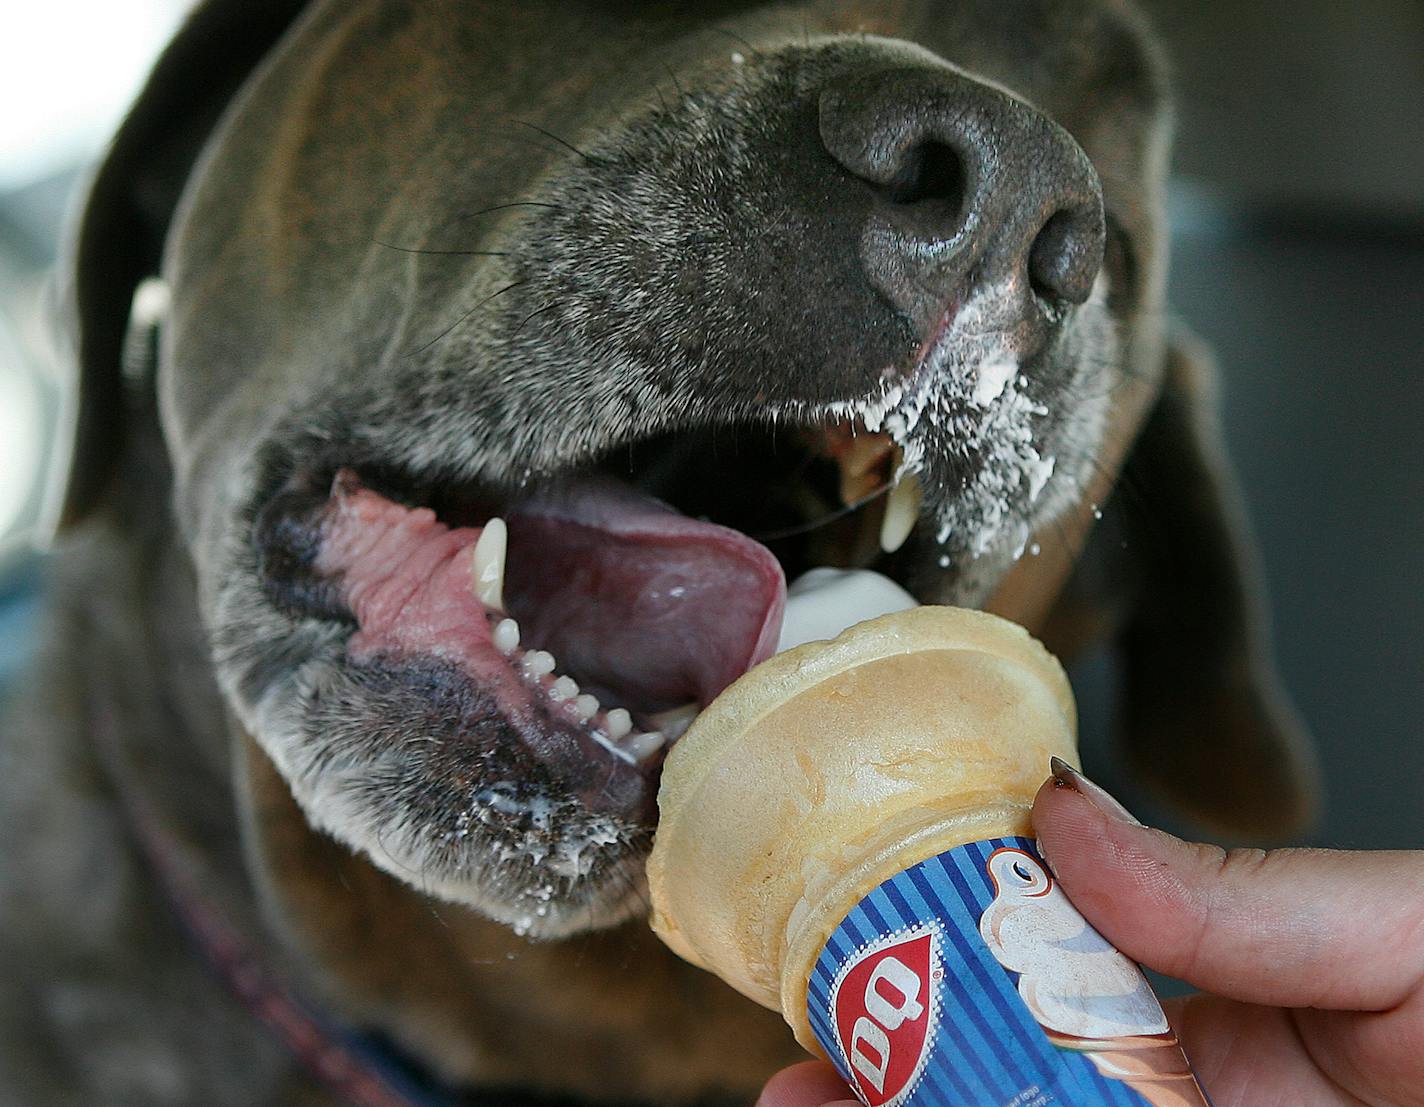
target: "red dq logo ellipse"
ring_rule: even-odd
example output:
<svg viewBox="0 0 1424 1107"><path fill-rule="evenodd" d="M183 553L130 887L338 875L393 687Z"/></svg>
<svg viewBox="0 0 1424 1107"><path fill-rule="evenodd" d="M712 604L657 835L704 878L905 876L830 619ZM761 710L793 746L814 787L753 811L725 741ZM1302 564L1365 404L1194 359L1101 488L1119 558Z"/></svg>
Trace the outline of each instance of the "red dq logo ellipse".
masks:
<svg viewBox="0 0 1424 1107"><path fill-rule="evenodd" d="M932 1039L938 958L937 937L932 927L924 926L864 949L841 968L830 995L831 1016L840 1050L859 1093L870 1107L896 1107L909 1097L923 1068Z"/></svg>

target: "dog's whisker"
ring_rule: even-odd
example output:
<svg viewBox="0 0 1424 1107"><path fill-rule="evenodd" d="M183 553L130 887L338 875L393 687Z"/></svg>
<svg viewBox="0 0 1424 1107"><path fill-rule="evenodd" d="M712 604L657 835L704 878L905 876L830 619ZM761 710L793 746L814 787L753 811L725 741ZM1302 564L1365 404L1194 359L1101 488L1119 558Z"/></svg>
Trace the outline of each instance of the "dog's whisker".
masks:
<svg viewBox="0 0 1424 1107"><path fill-rule="evenodd" d="M379 240L373 240L375 244L384 248L408 254L424 255L479 256L501 257L509 256L508 251L493 251L419 248L407 247Z"/></svg>
<svg viewBox="0 0 1424 1107"><path fill-rule="evenodd" d="M415 356L427 350L442 340L467 320L477 311L498 297L511 290L522 285L530 283L530 279L526 278L511 283L493 293L473 306L442 332L417 349L408 353L407 357Z"/></svg>
<svg viewBox="0 0 1424 1107"><path fill-rule="evenodd" d="M1121 492L1123 499L1134 501L1135 507L1145 509L1148 502L1143 490L1138 485L1136 478L1129 465L1124 464L1117 473L1111 470L1096 458L1091 458L1090 463L1093 469L1111 489L1110 496L1115 500ZM1091 505L1100 519L1106 505L1106 503Z"/></svg>
<svg viewBox="0 0 1424 1107"><path fill-rule="evenodd" d="M496 212L521 207L533 207L551 209L556 209L558 205L542 201L514 201L491 206L471 212L460 213L454 218L461 219L470 219Z"/></svg>
<svg viewBox="0 0 1424 1107"><path fill-rule="evenodd" d="M511 334L511 338L517 337L527 323L536 317L547 313L554 310L559 306L555 303L551 303L525 316L525 317Z"/></svg>
<svg viewBox="0 0 1424 1107"><path fill-rule="evenodd" d="M585 896L584 905L587 916L587 926L590 931L596 929L597 923L597 915L595 909L594 901L592 896ZM580 950L580 961L584 951ZM621 875L621 872L614 875Z"/></svg>
<svg viewBox="0 0 1424 1107"><path fill-rule="evenodd" d="M629 862L629 857L635 857L644 855L651 844L646 835L641 835L629 843L630 854L613 867L610 875L621 883L626 893L624 900L630 897L637 900L642 909L641 913L645 916L652 914L652 906L650 894L645 884L634 879L634 871Z"/></svg>
<svg viewBox="0 0 1424 1107"><path fill-rule="evenodd" d="M680 99L685 99L686 93L672 68L668 65L664 63L664 68L678 93Z"/></svg>
<svg viewBox="0 0 1424 1107"><path fill-rule="evenodd" d="M451 930L452 928L449 923L443 916L438 909L437 904L432 900L426 904L429 913L441 927L447 930Z"/></svg>
<svg viewBox="0 0 1424 1107"><path fill-rule="evenodd" d="M1089 389L1085 387L1083 382L1071 382L1063 387L1061 394L1063 402L1070 404L1088 403L1111 398L1124 382L1120 381L1099 388Z"/></svg>
<svg viewBox="0 0 1424 1107"><path fill-rule="evenodd" d="M1141 486L1135 473L1124 471L1114 491L1114 498L1120 511L1131 514L1133 521L1152 535L1155 544L1160 529L1156 512L1152 511L1150 498Z"/></svg>
<svg viewBox="0 0 1424 1107"><path fill-rule="evenodd" d="M561 156L562 152L553 145L532 135L520 135L512 135L512 140L520 142L533 148L542 151L551 156Z"/></svg>
<svg viewBox="0 0 1424 1107"><path fill-rule="evenodd" d="M593 157L557 135L542 127L524 120L516 119L512 121L520 126L525 127L559 144L581 158L590 165L597 166L607 164L600 159Z"/></svg>
<svg viewBox="0 0 1424 1107"><path fill-rule="evenodd" d="M413 883L423 891L427 891L422 885L426 877L422 870L411 867L401 860L400 856L388 848L386 844L386 838L389 828L385 822L375 825L374 834L377 844L384 855L389 861L411 875Z"/></svg>
<svg viewBox="0 0 1424 1107"><path fill-rule="evenodd" d="M762 542L775 541L807 533L847 516L888 493L894 484L887 482L861 498L807 522L791 527L773 531L756 533L748 536Z"/></svg>
<svg viewBox="0 0 1424 1107"><path fill-rule="evenodd" d="M1096 516L1100 520L1108 510L1114 510L1121 519L1131 519L1131 525L1122 540L1125 548L1128 541L1135 539L1141 541L1150 559L1159 560L1170 555L1167 538L1163 531L1159 515L1153 508L1151 499L1141 485L1137 475L1130 465L1124 465L1119 473L1114 474L1094 459L1093 465L1102 477L1111 483L1111 497L1100 504L1092 505Z"/></svg>

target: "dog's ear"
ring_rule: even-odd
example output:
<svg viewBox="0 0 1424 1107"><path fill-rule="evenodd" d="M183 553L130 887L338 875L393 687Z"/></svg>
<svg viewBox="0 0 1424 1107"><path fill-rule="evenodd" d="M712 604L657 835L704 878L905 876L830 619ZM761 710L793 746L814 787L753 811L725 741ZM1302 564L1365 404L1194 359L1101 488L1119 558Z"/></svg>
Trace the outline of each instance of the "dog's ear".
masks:
<svg viewBox="0 0 1424 1107"><path fill-rule="evenodd" d="M99 501L115 469L123 443L124 386L121 365L134 293L141 280L158 273L164 242L179 197L203 143L243 82L305 6L305 0L209 0L194 11L160 58L140 96L91 177L66 249L66 268L61 278L61 298L78 371L73 453L58 521L62 527L81 520Z"/></svg>
<svg viewBox="0 0 1424 1107"><path fill-rule="evenodd" d="M1270 647L1261 588L1245 517L1221 444L1211 357L1190 335L1178 334L1170 342L1163 393L1125 465L1122 517L1141 589L1120 641L1124 687L1123 736L1129 758L1141 778L1183 813L1219 832L1276 840L1306 827L1316 811L1315 766L1306 732L1279 684Z"/></svg>

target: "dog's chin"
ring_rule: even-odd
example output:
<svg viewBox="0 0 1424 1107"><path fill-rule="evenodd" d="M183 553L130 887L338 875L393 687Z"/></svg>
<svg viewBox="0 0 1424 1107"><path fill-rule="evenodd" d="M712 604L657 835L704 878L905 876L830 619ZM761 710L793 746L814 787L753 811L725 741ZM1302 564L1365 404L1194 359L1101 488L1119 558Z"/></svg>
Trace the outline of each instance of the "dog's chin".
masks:
<svg viewBox="0 0 1424 1107"><path fill-rule="evenodd" d="M616 924L645 910L643 865L656 822L656 787L663 758L703 706L776 649L788 580L817 567L871 568L893 578L922 602L977 603L1081 489L1100 440L1115 363L1100 302L1042 363L1019 366L986 330L932 342L915 368L863 402L832 402L755 423L702 414L677 430L616 444L563 470L520 481L450 479L404 472L371 456L297 465L258 507L246 547L257 561L226 593L219 616L220 672L244 720L276 763L311 822L422 892L470 906L530 937L552 938Z"/></svg>

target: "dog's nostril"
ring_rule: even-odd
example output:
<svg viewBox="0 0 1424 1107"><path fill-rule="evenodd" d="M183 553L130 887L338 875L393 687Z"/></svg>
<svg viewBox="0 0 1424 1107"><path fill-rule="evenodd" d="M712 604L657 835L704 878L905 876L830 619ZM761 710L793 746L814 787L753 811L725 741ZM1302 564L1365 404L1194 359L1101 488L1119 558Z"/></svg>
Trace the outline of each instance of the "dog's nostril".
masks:
<svg viewBox="0 0 1424 1107"><path fill-rule="evenodd" d="M1104 245L1103 222L1100 210L1059 210L1044 224L1033 241L1028 258L1028 273L1031 287L1039 298L1050 304L1081 304L1088 299L1102 263Z"/></svg>
<svg viewBox="0 0 1424 1107"><path fill-rule="evenodd" d="M868 278L880 293L925 332L937 325L948 303L964 300L990 285L1018 296L1030 286L1038 303L1057 310L1087 300L1102 262L1104 230L1100 182L1087 154L1066 130L1028 103L992 85L945 67L927 65L899 67L845 75L828 84L820 93L818 123L821 143L837 164L870 189L854 195L866 206L859 250ZM1054 321L1060 312L1034 310L1035 322Z"/></svg>
<svg viewBox="0 0 1424 1107"><path fill-rule="evenodd" d="M958 216L963 209L965 193L965 174L963 162L957 153L946 144L926 141L907 150L900 166L886 187L890 199L897 204L913 204L931 200L939 203L950 216Z"/></svg>

